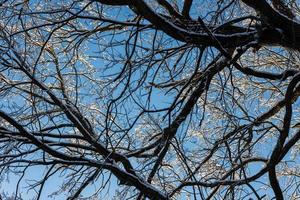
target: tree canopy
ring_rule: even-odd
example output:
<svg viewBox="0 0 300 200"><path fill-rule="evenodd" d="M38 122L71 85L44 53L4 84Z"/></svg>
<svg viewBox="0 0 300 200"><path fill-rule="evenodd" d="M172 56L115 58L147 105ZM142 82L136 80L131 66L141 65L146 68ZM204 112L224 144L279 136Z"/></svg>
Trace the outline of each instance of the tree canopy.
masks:
<svg viewBox="0 0 300 200"><path fill-rule="evenodd" d="M7 198L60 199L221 199L296 199L300 197L299 167L300 139L299 119L300 71L300 2L292 0L104 0L71 1L1 0L0 5L0 189Z"/></svg>

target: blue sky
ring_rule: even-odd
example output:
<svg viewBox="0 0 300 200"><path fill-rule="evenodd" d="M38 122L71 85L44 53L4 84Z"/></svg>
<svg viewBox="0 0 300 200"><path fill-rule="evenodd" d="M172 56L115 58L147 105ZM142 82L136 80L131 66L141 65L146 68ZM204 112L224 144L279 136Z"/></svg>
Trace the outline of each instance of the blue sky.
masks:
<svg viewBox="0 0 300 200"><path fill-rule="evenodd" d="M174 80L180 80L192 73L194 69L196 60L199 50L195 48L189 53L186 51L181 51L176 54L176 59L182 55L188 61L180 60L178 66L175 66L176 61L175 56L171 59L166 59L167 62L149 67L146 59L151 58L151 53L148 52L151 47L154 35L154 31L146 31L138 40L138 45L143 45L146 49L138 48L133 56L131 60L140 62L134 66L131 79L132 91L141 79L144 72L148 70L148 77L145 79L142 87L133 92L133 95L125 100L123 104L116 104L113 111L117 110L121 113L130 112L130 119L125 119L124 115L119 114L116 119L121 125L126 126L126 123L133 121L134 117L139 113L140 109L136 102L138 102L142 105L147 105L149 109L159 108L163 108L171 105L173 100L177 93L176 90L167 91L160 89L154 89L150 98L151 103L147 104L147 89L151 84L152 78L158 70L159 72L154 83L162 83L170 78L168 68L174 69L171 73L179 71L180 66L186 64L185 68ZM111 78L115 78L124 66L124 60L126 52L124 45L124 41L128 36L129 32L112 37L101 34L96 37L92 38L85 44L88 48L80 53L90 56L94 70L93 75L101 81L101 77L107 81ZM126 85L126 77L116 89L112 83L105 88L96 84L97 82L90 83L88 78L82 76L78 81L82 87L80 91L80 105L83 111L85 106L89 106L94 103L100 108L106 109L110 100L119 96ZM268 99L275 100L284 97L279 95L274 97L273 85L269 83L265 83L260 79L252 79L252 81L265 85L268 91L260 94L261 88L255 88L252 93L247 94L247 87L253 87L255 86L244 84L245 88L240 88L246 94L240 102L245 103L244 106L250 116L255 117L267 110L272 104L268 105ZM225 82L228 81L226 91L232 91L233 89L226 77L232 72L228 70L221 73L216 77L208 95L208 106L213 105L210 114L224 114L213 108L214 106L224 110L227 102L226 108L237 116L244 117L242 110L235 105L230 108L231 98L225 94L223 99L221 92L217 89ZM51 197L47 196L58 188L66 176L59 177L58 174L51 177L45 186L45 191L40 199L60 199L66 197L66 193L62 193L55 197ZM183 149L187 152L196 151L200 145L208 145L204 139L199 136L198 138L192 137L186 137L191 140L183 141ZM158 33L156 46L157 48L178 47L184 44L177 42L165 35ZM29 183L28 179L38 179L44 175L44 171L42 167L34 167L27 170L23 180L20 184L21 187ZM210 115L204 114L205 123L211 123L204 126L207 130L212 130L228 122L228 115L223 118L215 119ZM112 198L119 187L116 178L112 177L109 184L101 191L102 198ZM256 146L261 148L255 150L259 155L268 156L276 141L270 134L265 143ZM17 177L11 174L9 176L9 182L1 182L0 189L13 194L17 181ZM121 20L132 14L126 9L110 9L107 11L109 16L116 16ZM193 117L186 120L192 120L195 129L200 129L197 124L202 116L203 108L200 106L193 111ZM204 69L216 54L216 49L209 49L206 53L201 65L200 69ZM201 11L207 11L207 9L211 9L209 1L198 1L191 13L195 18L198 14L196 7L203 6ZM152 119L157 119L162 128L166 127L169 122L168 118L162 118L166 113L158 114L151 114ZM102 178L101 176L98 181L94 183L83 192L83 196L87 196L97 190ZM178 139L184 138L189 132L187 123L184 123L180 128L177 134ZM14 104L16 110L24 106L20 96L10 99L9 104ZM268 182L267 177L263 176L251 185L258 189ZM119 62L110 64L104 60L105 56L109 57L108 53L118 55ZM24 188L21 194L25 199L30 199L35 195L35 191ZM122 42L121 45L106 49L105 53L99 48L97 42L101 42L102 47L107 44ZM76 67L80 70L84 71L85 67L84 62L76 62L72 67ZM174 119L180 110L178 106L171 112L170 119ZM91 120L95 117L103 123L103 116L97 116L95 111L94 116L87 113ZM238 84L238 79L242 77L240 73L233 71L235 78L235 84ZM248 166L248 171L258 171L261 166ZM47 73L55 72L54 65L49 63ZM266 194L271 195L270 189L264 190L262 189L258 192L262 195ZM244 118L237 122L241 125L249 123L249 119ZM57 80L53 77L48 79L44 82L57 84ZM72 72L73 68L66 67L62 72ZM98 132L104 131L100 124L95 128ZM163 54L157 54L153 58L157 59L162 58ZM274 87L281 87L284 93L284 87L277 82ZM7 110L9 109L2 99L2 107ZM92 28L87 19L85 24L88 29ZM145 131L148 127L140 121L140 124ZM221 137L220 135L210 135L211 139ZM254 98L249 101L250 95L257 95L257 99ZM104 179L108 178L109 173L105 172L103 176ZM182 193L181 199L186 199L186 193ZM294 104L294 108L299 106L299 100ZM292 160L299 165L299 158ZM280 124L277 119L273 118L274 123ZM132 128L132 135L137 127L137 125ZM133 159L133 164L138 166L138 162ZM130 94L131 91L127 89L124 94ZM204 130L202 134L210 134L210 132ZM285 159L290 160L291 155L287 155ZM14 76L15 79L22 79L23 77ZM277 71L277 68L271 68L271 71ZM255 134L254 138L258 138L260 134ZM65 61L62 55L60 57L61 61ZM103 99L101 95L108 97L107 99ZM65 131L74 131L71 129L65 129ZM222 150L216 153L222 155ZM42 122L49 120L45 117ZM42 73L43 66L39 66ZM37 1L29 1L33 4ZM159 40L165 42L159 44ZM135 40L133 36L131 43ZM206 19L211 19L208 15ZM75 92L70 93L74 96ZM274 51L280 51L275 48ZM250 54L250 57L256 55ZM107 75L113 75L108 78ZM240 81L247 81L247 77L246 79ZM74 80L70 83L74 84ZM173 159L169 159L170 163Z"/></svg>

